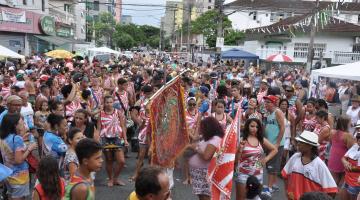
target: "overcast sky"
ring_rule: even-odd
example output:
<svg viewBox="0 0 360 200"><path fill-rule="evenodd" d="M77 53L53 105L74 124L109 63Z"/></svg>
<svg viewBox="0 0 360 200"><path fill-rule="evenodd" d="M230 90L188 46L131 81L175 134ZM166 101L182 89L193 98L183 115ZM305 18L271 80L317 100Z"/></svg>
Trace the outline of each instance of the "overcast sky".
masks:
<svg viewBox="0 0 360 200"><path fill-rule="evenodd" d="M160 25L160 20L162 16L164 16L166 0L123 0L123 4L147 4L163 5L163 7L155 7L137 6L123 5L123 14L126 15L131 15L133 20L133 23L141 25L148 24L146 25L151 25L159 27ZM235 0L226 0L225 3L226 3L230 2ZM174 0L177 1L183 1L181 0ZM143 11L138 11L140 10L145 10Z"/></svg>

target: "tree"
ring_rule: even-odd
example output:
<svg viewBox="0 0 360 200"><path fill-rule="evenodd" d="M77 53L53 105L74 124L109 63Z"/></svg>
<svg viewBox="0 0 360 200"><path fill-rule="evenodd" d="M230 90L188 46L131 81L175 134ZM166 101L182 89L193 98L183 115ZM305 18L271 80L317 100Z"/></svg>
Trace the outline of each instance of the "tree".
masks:
<svg viewBox="0 0 360 200"><path fill-rule="evenodd" d="M116 31L114 34L113 38L113 42L117 45L116 46L122 49L129 49L135 46L135 42L132 36L127 33L123 31Z"/></svg>
<svg viewBox="0 0 360 200"><path fill-rule="evenodd" d="M209 47L215 47L216 45L217 30L218 22L219 17L220 19L220 14L218 11L214 10L209 10L201 15L194 21L192 23L192 27L191 29L193 34L203 34L206 39L206 43L207 43ZM231 28L231 22L228 18L228 17L224 16L223 19L223 29Z"/></svg>
<svg viewBox="0 0 360 200"><path fill-rule="evenodd" d="M245 36L244 32L239 31L232 29L229 30L225 32L224 43L226 45L237 45L239 41L241 41Z"/></svg>
<svg viewBox="0 0 360 200"><path fill-rule="evenodd" d="M115 27L116 22L115 22L114 18L110 13L104 12L105 13L100 13L98 20L96 21L95 22L92 28L92 31L95 31L95 41L98 46L104 45L103 44L103 39L108 45L112 45L110 43L111 36L112 37L114 32L113 27Z"/></svg>

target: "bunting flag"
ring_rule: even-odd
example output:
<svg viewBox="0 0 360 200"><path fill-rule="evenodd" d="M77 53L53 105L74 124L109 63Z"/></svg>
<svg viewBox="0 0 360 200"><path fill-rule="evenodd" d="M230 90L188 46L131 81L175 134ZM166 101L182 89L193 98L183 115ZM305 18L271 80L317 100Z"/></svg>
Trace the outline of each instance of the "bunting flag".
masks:
<svg viewBox="0 0 360 200"><path fill-rule="evenodd" d="M152 164L158 165L164 167L173 167L175 159L180 155L189 142L189 137L186 125L185 114L184 91L183 87L181 85L181 80L180 76L176 76L172 81L155 93L153 97L151 97L149 104L150 116L150 120L152 131L151 151L152 153Z"/></svg>
<svg viewBox="0 0 360 200"><path fill-rule="evenodd" d="M239 109L230 127L226 131L225 135L223 139L220 147L215 154L211 161L208 169L208 173L211 184L212 200L228 200L231 198L232 184L234 169L235 157L237 150L237 135L239 131L240 125L240 120L241 112Z"/></svg>

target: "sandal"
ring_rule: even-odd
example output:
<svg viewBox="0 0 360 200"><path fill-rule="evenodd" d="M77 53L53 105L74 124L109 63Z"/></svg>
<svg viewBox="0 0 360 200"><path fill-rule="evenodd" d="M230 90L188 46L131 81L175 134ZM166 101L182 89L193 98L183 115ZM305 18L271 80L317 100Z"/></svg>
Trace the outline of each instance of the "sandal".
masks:
<svg viewBox="0 0 360 200"><path fill-rule="evenodd" d="M112 180L108 180L107 186L109 187L113 187L114 183Z"/></svg>
<svg viewBox="0 0 360 200"><path fill-rule="evenodd" d="M114 180L113 184L114 182L114 185L122 186L125 186L126 184L120 180Z"/></svg>

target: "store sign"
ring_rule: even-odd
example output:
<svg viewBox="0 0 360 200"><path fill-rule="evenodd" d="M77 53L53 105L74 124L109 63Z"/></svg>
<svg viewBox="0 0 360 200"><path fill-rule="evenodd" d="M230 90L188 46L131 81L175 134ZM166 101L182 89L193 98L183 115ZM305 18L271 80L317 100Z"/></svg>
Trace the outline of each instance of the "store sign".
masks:
<svg viewBox="0 0 360 200"><path fill-rule="evenodd" d="M15 32L28 33L37 34L41 34L41 32L39 28L39 23L41 16L41 15L33 12L27 11L23 9L18 9L7 7L1 7L0 5L0 31ZM22 18L25 17L25 20Z"/></svg>
<svg viewBox="0 0 360 200"><path fill-rule="evenodd" d="M26 13L25 11L15 12L10 11L6 10L2 10L2 20L4 21L20 23L25 23L26 21Z"/></svg>
<svg viewBox="0 0 360 200"><path fill-rule="evenodd" d="M73 35L73 30L72 28L60 26L56 31L56 35L62 37L72 37Z"/></svg>
<svg viewBox="0 0 360 200"><path fill-rule="evenodd" d="M55 35L55 19L53 17L49 16L43 16L40 21L40 25L43 32L48 35Z"/></svg>

